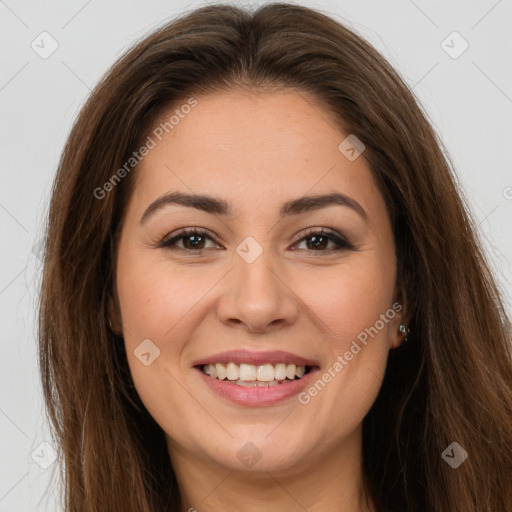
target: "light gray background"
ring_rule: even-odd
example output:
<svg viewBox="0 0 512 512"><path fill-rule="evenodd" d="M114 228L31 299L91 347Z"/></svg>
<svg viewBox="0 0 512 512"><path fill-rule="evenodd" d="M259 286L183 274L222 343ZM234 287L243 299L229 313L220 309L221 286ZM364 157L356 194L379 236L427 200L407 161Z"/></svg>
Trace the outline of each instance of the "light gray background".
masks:
<svg viewBox="0 0 512 512"><path fill-rule="evenodd" d="M75 0L42 2L13 0L0 1L0 37L2 49L0 83L1 129L1 157L0 220L2 245L0 278L1 344L0 375L0 512L58 511L55 482L50 485L52 472L59 476L49 447L40 443L51 442L43 414L35 341L37 289L40 279L41 263L37 256L37 244L42 234L51 185L59 156L75 115L97 80L131 43L176 14L205 4L201 2ZM505 294L509 311L512 288L512 231L509 226L512 215L512 58L512 0L458 1L395 0L385 1L338 0L302 3L331 14L347 23L383 53L413 88L452 157L461 183L470 201L494 269ZM457 58L449 56L440 44L455 30L469 43L468 49ZM49 58L43 59L31 47L32 42L49 49L49 40L38 37L44 30L50 33L60 46ZM451 37L445 44L453 54L462 48L462 40Z"/></svg>

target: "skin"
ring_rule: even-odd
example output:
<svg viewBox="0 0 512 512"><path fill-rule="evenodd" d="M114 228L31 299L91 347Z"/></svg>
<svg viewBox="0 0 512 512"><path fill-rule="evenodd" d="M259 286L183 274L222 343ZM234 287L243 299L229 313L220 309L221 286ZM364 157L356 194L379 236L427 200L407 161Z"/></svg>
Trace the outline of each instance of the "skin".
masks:
<svg viewBox="0 0 512 512"><path fill-rule="evenodd" d="M361 472L362 422L380 390L389 350L400 345L399 324L406 321L404 308L378 332L308 404L300 404L296 396L269 407L239 406L213 393L192 365L194 360L231 349L284 350L319 362L320 375L349 350L352 343L399 299L396 287L396 256L389 216L364 155L351 162L337 148L346 136L325 109L311 97L291 90L258 94L236 89L197 97L198 103L138 165L136 183L123 222L116 271L116 291L120 313L111 304L111 321L124 336L131 374L142 401L166 434L168 449L182 493L183 509L214 512L223 510L339 512L376 511L372 499L365 499ZM161 195L176 191L213 195L231 203L234 215L227 217L177 205L167 205L141 224L140 220L147 207ZM307 195L340 192L356 200L366 210L367 221L348 206L336 205L279 219L281 203ZM178 240L174 249L158 247L160 242L185 226L209 230L217 239L205 239L202 253L193 248L190 238ZM316 249L305 229L331 227L355 246L331 252L334 242ZM256 239L264 252L249 264L235 250L248 235ZM160 356L146 367L133 352L147 338L160 350ZM236 453L250 441L260 451L261 459L250 469L240 462ZM161 116L167 120L177 106Z"/></svg>

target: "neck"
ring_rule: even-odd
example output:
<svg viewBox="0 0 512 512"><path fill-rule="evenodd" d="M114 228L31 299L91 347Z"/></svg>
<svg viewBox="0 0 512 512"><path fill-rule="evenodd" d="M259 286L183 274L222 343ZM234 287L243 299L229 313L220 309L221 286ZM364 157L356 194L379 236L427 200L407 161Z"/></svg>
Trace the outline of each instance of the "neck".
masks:
<svg viewBox="0 0 512 512"><path fill-rule="evenodd" d="M369 497L364 494L361 448L362 444L360 428L334 450L330 447L324 454L309 457L293 467L278 471L257 470L257 463L251 470L243 471L219 465L199 454L188 451L167 438L168 447L173 467L180 489L182 504L181 512L219 512L229 510L244 510L244 512L279 512L291 510L314 512L333 510L340 512L375 512L376 508Z"/></svg>

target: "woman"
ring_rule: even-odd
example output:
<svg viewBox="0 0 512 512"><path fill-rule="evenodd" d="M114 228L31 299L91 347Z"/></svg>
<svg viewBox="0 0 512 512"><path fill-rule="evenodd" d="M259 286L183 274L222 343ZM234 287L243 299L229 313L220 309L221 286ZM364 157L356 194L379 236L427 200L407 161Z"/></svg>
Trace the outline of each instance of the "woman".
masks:
<svg viewBox="0 0 512 512"><path fill-rule="evenodd" d="M125 54L95 88L74 125L60 162L50 208L40 314L40 358L46 402L64 463L65 510L152 511L282 510L385 511L512 511L512 375L509 320L442 146L409 89L380 54L352 31L321 13L300 6L277 3L252 12L229 5L203 7L160 28Z"/></svg>

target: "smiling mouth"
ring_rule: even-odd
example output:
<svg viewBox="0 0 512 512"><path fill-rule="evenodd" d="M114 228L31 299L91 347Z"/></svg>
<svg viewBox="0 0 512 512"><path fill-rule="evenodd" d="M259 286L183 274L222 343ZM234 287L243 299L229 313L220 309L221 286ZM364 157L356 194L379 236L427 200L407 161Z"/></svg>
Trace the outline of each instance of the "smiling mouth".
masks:
<svg viewBox="0 0 512 512"><path fill-rule="evenodd" d="M229 362L227 363L219 363L197 366L203 373L211 378L229 383L235 385L246 387L268 387L286 384L300 379L312 370L312 366L280 363L274 364L253 365L251 364Z"/></svg>

